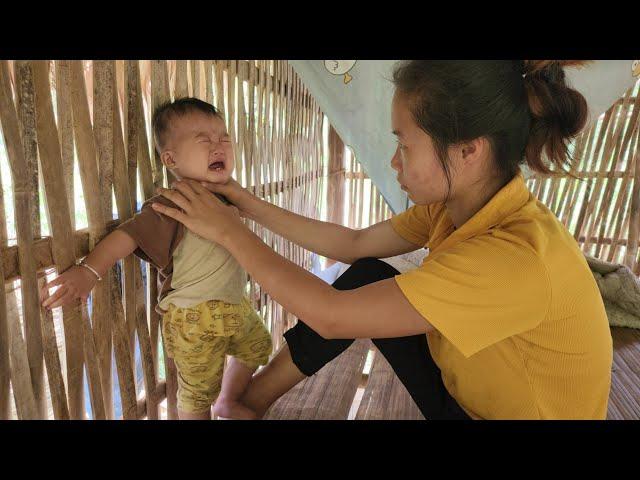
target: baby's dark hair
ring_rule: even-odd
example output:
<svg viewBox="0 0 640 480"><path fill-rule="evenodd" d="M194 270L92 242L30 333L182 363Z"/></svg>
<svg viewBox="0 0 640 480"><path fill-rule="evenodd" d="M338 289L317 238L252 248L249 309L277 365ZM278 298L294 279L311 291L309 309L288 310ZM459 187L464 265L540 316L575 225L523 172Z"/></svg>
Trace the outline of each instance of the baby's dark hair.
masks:
<svg viewBox="0 0 640 480"><path fill-rule="evenodd" d="M201 112L208 115L221 117L219 111L212 105L199 99L192 97L185 97L176 99L172 102L166 102L157 107L153 114L152 125L155 145L159 154L166 143L166 135L170 128L172 119L194 112Z"/></svg>

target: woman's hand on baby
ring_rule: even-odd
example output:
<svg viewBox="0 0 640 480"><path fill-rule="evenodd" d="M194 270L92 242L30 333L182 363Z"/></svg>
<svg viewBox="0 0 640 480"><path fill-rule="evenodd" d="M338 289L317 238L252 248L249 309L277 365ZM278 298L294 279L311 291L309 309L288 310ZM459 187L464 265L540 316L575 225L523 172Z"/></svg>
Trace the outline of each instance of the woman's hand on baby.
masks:
<svg viewBox="0 0 640 480"><path fill-rule="evenodd" d="M97 280L96 276L89 270L83 267L77 266L73 266L42 287L41 293L41 299L45 298L41 305L46 308L51 309L61 306L67 305L78 299L85 301L93 288ZM53 295L49 296L48 292L50 288L58 285L58 288Z"/></svg>
<svg viewBox="0 0 640 480"><path fill-rule="evenodd" d="M158 188L157 192L177 205L181 210L165 206L159 203L152 203L153 209L182 223L191 231L204 238L224 245L227 239L233 237L233 232L245 228L240 218L238 207L231 205L227 206L199 182L192 180L183 180L173 183L173 189Z"/></svg>
<svg viewBox="0 0 640 480"><path fill-rule="evenodd" d="M238 208L240 216L248 218L252 218L251 209L252 202L257 198L244 188L235 179L231 178L224 184L220 184L203 181L199 182L208 190L213 193L216 193L225 196L232 204Z"/></svg>

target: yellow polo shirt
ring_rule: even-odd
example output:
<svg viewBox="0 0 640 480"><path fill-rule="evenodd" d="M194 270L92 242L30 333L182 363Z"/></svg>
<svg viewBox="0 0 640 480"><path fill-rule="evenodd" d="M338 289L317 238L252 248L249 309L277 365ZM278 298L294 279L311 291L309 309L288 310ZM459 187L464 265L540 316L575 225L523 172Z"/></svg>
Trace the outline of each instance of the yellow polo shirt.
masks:
<svg viewBox="0 0 640 480"><path fill-rule="evenodd" d="M432 357L441 370L444 386L470 416L486 419L605 419L611 379L612 341L607 318L601 296L584 256L574 239L551 211L528 191L520 173L496 194L478 213L455 231L444 204L415 206L392 218L392 226L399 235L413 243L431 249L421 267L395 277L397 283L409 301L438 332L427 336Z"/></svg>

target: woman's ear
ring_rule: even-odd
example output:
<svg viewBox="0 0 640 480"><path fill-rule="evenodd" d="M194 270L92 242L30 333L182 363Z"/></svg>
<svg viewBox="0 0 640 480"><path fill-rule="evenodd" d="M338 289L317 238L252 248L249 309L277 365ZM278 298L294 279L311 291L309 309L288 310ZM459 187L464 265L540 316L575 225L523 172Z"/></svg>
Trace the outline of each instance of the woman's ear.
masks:
<svg viewBox="0 0 640 480"><path fill-rule="evenodd" d="M160 157L162 162L166 167L170 169L174 169L176 166L174 154L174 152L170 150L166 150L161 153Z"/></svg>
<svg viewBox="0 0 640 480"><path fill-rule="evenodd" d="M467 142L466 142L461 145L461 158L464 163L475 163L488 155L490 147L488 140L484 137L480 137Z"/></svg>

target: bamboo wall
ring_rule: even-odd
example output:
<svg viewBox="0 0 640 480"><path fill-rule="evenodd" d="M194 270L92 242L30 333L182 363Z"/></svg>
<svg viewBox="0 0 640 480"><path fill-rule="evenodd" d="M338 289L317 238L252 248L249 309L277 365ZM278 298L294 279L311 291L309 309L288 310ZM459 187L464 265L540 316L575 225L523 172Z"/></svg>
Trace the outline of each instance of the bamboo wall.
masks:
<svg viewBox="0 0 640 480"><path fill-rule="evenodd" d="M1 181L8 189L0 194L0 279L6 287L0 290L0 418L97 418L177 418L175 369L165 356L159 337L159 319L152 307L156 294L156 271L133 257L124 260L95 288L88 306L78 304L44 313L39 307L38 286L82 257L119 222L130 217L157 186L168 184L167 176L151 146L151 110L166 99L195 94L223 110L236 152L236 179L258 195L279 206L307 216L359 228L390 218L391 210L350 151L340 139L291 67L284 61L4 61L0 62L0 120L3 136L0 157L6 156L7 167L0 169ZM630 265L638 273L638 251L640 222L639 101L638 83L574 143L579 179L537 176L528 181L529 187L567 226L588 254ZM246 292L264 318L278 349L284 331L297 321L250 280ZM276 251L309 270L318 258L250 221L248 226Z"/></svg>
<svg viewBox="0 0 640 480"><path fill-rule="evenodd" d="M640 152L639 136L640 93L640 80L586 130L576 139L572 153L576 163L575 179L565 176L536 176L527 181L528 188L554 212L574 236L586 254L611 262L624 264L640 275L639 249L640 237Z"/></svg>
<svg viewBox="0 0 640 480"><path fill-rule="evenodd" d="M159 337L159 317L152 308L156 293L156 270L132 256L121 261L94 290L88 306L77 304L47 312L39 308L38 287L83 256L121 221L130 218L144 201L154 194L154 187L168 184L167 174L153 150L150 121L152 109L165 100L190 95L207 100L223 111L236 151L236 179L258 195L279 206L304 215L362 227L390 216L389 207L329 126L318 106L286 61L199 61L1 61L0 66L0 118L8 167L0 170L8 189L0 194L0 244L2 248L0 303L0 418L147 419L177 418L175 368L165 355ZM273 301L250 279L246 293L265 319L277 349L284 333L296 320ZM312 267L313 255L250 221L249 226L273 249L305 268ZM334 212L350 212L340 218Z"/></svg>

